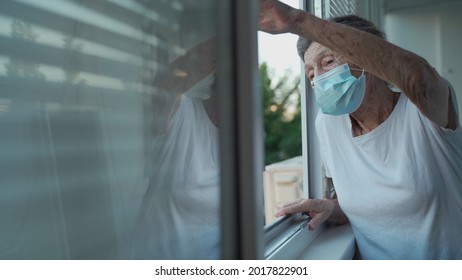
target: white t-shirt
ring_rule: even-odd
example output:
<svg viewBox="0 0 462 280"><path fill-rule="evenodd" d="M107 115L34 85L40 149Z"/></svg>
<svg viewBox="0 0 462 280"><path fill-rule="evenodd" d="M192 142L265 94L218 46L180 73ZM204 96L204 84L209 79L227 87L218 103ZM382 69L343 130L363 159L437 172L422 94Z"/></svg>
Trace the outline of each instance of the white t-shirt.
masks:
<svg viewBox="0 0 462 280"><path fill-rule="evenodd" d="M372 131L364 135L353 137L349 115L333 116L318 113L316 125L327 176L332 178L341 208L348 217L356 238L358 248L363 259L462 259L462 130L459 124L455 131L437 127L431 121L421 114L417 108L405 95L401 94L399 101L388 119ZM454 104L458 108L451 88Z"/></svg>
<svg viewBox="0 0 462 280"><path fill-rule="evenodd" d="M137 259L216 259L220 258L219 185L218 128L210 121L201 99L183 95L178 108L173 116L167 132L155 139L154 156L154 164L148 188L144 196L133 239L133 243L130 258Z"/></svg>

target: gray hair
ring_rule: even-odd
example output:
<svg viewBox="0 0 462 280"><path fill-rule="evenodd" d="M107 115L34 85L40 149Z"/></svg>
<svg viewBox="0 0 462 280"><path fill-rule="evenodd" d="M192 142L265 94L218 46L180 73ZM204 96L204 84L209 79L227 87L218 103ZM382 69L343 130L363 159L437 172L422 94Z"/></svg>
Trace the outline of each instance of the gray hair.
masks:
<svg viewBox="0 0 462 280"><path fill-rule="evenodd" d="M385 34L381 31L370 21L355 15L348 15L336 17L329 19L329 21L337 23L346 25L375 35L385 40ZM297 48L298 54L304 62L304 55L306 51L312 42L312 41L308 39L303 37L299 37L297 44Z"/></svg>

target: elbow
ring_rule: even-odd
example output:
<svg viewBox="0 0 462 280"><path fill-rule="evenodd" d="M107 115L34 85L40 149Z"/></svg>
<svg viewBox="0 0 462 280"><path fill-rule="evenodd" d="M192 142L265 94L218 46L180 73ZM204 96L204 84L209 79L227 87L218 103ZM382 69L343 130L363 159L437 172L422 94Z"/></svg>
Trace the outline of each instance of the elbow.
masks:
<svg viewBox="0 0 462 280"><path fill-rule="evenodd" d="M407 87L405 93L409 98L425 116L431 120L437 125L441 127L447 127L448 121L449 91L447 85L434 68L429 65L423 58L421 61L415 64L407 78L408 80Z"/></svg>
<svg viewBox="0 0 462 280"><path fill-rule="evenodd" d="M406 85L403 89L408 96L418 108L424 111L431 109L430 107L434 105L434 95L436 94L434 86L439 80L439 76L435 69L428 64L424 59L421 58L413 64L408 71L408 74L406 78L407 81Z"/></svg>

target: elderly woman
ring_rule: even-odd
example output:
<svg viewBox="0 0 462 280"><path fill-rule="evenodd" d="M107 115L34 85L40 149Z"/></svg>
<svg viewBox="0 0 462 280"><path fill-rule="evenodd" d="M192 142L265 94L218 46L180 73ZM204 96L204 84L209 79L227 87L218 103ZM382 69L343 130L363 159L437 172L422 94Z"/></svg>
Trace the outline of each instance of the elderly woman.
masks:
<svg viewBox="0 0 462 280"><path fill-rule="evenodd" d="M313 230L326 221L351 224L361 257L367 259L462 259L460 227L462 223L462 131L459 124L455 94L450 84L444 79L421 57L385 41L382 34L368 21L355 16L346 16L327 21L318 18L307 12L295 9L277 1L260 0L260 30L275 34L289 32L301 36L298 43L299 53L305 64L305 72L313 87L319 109L316 126L327 177L335 186L337 199L302 199L285 206L278 212L277 216L306 211L312 218L308 227Z"/></svg>

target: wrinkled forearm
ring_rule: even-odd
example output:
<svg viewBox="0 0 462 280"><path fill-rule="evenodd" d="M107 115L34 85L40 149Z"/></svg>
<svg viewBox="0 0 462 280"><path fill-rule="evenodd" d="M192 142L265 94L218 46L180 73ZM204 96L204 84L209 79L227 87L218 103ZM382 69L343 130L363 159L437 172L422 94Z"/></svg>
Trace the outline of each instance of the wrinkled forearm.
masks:
<svg viewBox="0 0 462 280"><path fill-rule="evenodd" d="M419 56L400 48L372 34L344 25L324 20L304 11L298 10L293 16L290 33L291 32L319 43L342 55L350 61L383 79L398 85L399 80L404 78L399 76L405 72L411 72L411 68L416 67L412 64L422 62ZM413 63L405 63L407 61Z"/></svg>
<svg viewBox="0 0 462 280"><path fill-rule="evenodd" d="M217 45L216 37L200 43L189 50L183 55L176 59L171 63L170 63L165 70L159 72L154 79L153 85L166 91L181 94L185 92L198 82L206 77L216 69L217 52L216 43Z"/></svg>

